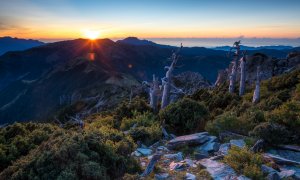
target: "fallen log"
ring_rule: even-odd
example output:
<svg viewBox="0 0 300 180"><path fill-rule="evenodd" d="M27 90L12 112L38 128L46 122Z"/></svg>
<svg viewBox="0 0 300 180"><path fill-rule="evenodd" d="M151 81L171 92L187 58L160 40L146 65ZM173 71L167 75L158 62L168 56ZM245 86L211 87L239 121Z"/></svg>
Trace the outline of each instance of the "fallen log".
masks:
<svg viewBox="0 0 300 180"><path fill-rule="evenodd" d="M154 154L151 159L145 170L141 175L143 177L148 176L153 170L155 165L160 159L162 155L160 154Z"/></svg>
<svg viewBox="0 0 300 180"><path fill-rule="evenodd" d="M281 149L287 150L300 152L300 147L295 145L278 145L277 147Z"/></svg>
<svg viewBox="0 0 300 180"><path fill-rule="evenodd" d="M276 164L283 165L300 165L300 162L295 161L291 160L278 156L268 153L264 153L263 156L265 159L274 161Z"/></svg>

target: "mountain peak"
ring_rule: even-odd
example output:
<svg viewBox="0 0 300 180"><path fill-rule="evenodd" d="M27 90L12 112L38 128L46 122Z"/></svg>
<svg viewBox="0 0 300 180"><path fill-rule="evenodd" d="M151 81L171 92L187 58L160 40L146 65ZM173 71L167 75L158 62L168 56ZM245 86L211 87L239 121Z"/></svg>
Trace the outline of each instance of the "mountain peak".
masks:
<svg viewBox="0 0 300 180"><path fill-rule="evenodd" d="M122 40L118 40L117 43L120 43L127 44L140 46L141 45L157 45L157 44L151 41L143 39L144 40L139 39L136 37L128 37Z"/></svg>
<svg viewBox="0 0 300 180"><path fill-rule="evenodd" d="M0 55L1 55L9 51L16 51L25 50L34 47L39 46L45 44L42 42L37 40L27 39L21 39L8 36L4 36L6 37L0 37L0 45L1 43L0 51Z"/></svg>

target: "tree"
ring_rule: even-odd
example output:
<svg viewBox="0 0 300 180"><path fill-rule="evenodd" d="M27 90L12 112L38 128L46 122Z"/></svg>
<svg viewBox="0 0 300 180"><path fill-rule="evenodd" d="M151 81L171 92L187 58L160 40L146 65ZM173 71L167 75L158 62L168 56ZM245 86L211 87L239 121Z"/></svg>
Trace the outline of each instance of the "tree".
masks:
<svg viewBox="0 0 300 180"><path fill-rule="evenodd" d="M182 48L182 43L181 46L177 51L173 53L171 58L172 60L172 62L170 66L166 66L165 69L167 69L166 76L163 78L162 79L163 91L162 96L161 109L164 109L170 102L170 98L171 88L175 88L176 89L174 85L172 83L172 78L173 74L172 74L179 58L179 52L180 52Z"/></svg>
<svg viewBox="0 0 300 180"><path fill-rule="evenodd" d="M246 60L245 53L242 58L240 60L240 68L241 72L240 79L240 84L239 95L242 96L245 94L245 88L246 72Z"/></svg>
<svg viewBox="0 0 300 180"><path fill-rule="evenodd" d="M252 102L254 103L258 103L260 99L260 85L261 77L260 66L258 66L257 69L257 75L256 79L255 88L253 95L253 98Z"/></svg>
<svg viewBox="0 0 300 180"><path fill-rule="evenodd" d="M231 70L230 79L229 88L229 92L232 93L234 92L234 85L236 81L237 69L238 64L238 60L240 53L240 41L238 41L234 43L232 48L230 50L231 53L232 49L235 49L235 51L232 63L233 64Z"/></svg>

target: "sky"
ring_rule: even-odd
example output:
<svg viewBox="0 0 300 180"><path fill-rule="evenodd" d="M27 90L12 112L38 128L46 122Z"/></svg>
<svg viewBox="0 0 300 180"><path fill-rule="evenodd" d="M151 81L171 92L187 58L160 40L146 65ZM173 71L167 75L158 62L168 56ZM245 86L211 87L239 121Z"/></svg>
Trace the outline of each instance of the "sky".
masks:
<svg viewBox="0 0 300 180"><path fill-rule="evenodd" d="M0 36L10 36L22 38L43 39L45 40L62 39L85 38L86 31L94 31L99 32L100 38L121 38L131 36L143 38L232 38L236 37L247 38L300 38L300 0L0 0Z"/></svg>

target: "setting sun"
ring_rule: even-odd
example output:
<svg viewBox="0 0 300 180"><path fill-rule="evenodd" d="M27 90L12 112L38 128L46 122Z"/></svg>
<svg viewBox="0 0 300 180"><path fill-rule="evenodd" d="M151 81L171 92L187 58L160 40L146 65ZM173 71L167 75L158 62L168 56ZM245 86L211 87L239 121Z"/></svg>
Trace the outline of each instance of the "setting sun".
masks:
<svg viewBox="0 0 300 180"><path fill-rule="evenodd" d="M95 40L96 39L100 36L100 32L99 31L89 30L85 30L84 32L84 36L89 39L91 40Z"/></svg>

